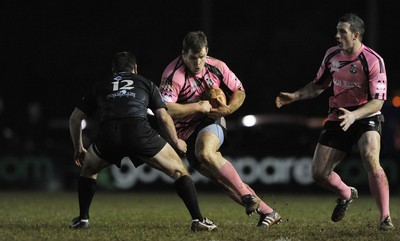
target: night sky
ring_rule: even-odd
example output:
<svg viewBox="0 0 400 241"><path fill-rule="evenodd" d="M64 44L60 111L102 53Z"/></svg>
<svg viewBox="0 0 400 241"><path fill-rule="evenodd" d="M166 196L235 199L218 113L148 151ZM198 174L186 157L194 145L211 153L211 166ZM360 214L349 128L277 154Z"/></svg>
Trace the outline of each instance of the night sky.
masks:
<svg viewBox="0 0 400 241"><path fill-rule="evenodd" d="M140 73L158 84L163 70L167 64L180 54L182 37L190 30L203 30L209 38L209 55L225 61L243 83L247 92L247 98L244 105L235 115L266 113L299 113L312 116L323 116L327 109L326 94L305 103L298 103L281 110L274 108L274 98L281 91L294 91L313 79L327 49L335 44L334 36L338 17L347 12L357 12L366 22L366 32L364 43L378 52L385 60L388 76L390 96L394 89L399 89L400 72L396 58L399 53L398 44L394 42L398 19L394 1L306 1L291 1L287 0L273 1L219 1L162 0L158 1L98 1L91 4L74 1L65 3L53 1L25 3L7 2L1 11L2 35L1 59L2 63L0 97L4 100L7 117L18 117L24 109L27 102L34 100L41 101L49 118L68 118L77 100L91 84L110 73L112 56L119 51L131 51L137 56Z"/></svg>

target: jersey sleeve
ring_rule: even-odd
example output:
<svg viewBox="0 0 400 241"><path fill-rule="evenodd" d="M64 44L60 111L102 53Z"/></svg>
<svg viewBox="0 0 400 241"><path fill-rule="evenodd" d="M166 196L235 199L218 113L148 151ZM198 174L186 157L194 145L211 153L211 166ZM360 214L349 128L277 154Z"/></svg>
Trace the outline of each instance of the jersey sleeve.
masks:
<svg viewBox="0 0 400 241"><path fill-rule="evenodd" d="M167 108L167 107L161 96L160 92L158 88L155 84L151 82L150 89L150 95L149 108L152 110L156 110L162 108L168 109Z"/></svg>
<svg viewBox="0 0 400 241"><path fill-rule="evenodd" d="M387 98L387 77L383 59L382 58L378 58L374 61L372 65L369 65L369 87L371 98L374 99L386 100Z"/></svg>
<svg viewBox="0 0 400 241"><path fill-rule="evenodd" d="M224 62L220 61L219 62L217 65L217 68L219 68L221 72L224 77L223 82L224 80L225 85L233 92L240 91L245 91L245 90L242 83L237 77L229 68Z"/></svg>
<svg viewBox="0 0 400 241"><path fill-rule="evenodd" d="M162 75L159 90L161 94L162 99L166 102L176 103L178 101L178 97L185 80L185 75L183 70L182 69L184 68L175 68L176 65L178 60L175 60L168 65L164 71Z"/></svg>
<svg viewBox="0 0 400 241"><path fill-rule="evenodd" d="M325 54L325 55L319 68L315 78L314 77L313 83L320 86L325 86L327 87L331 85L332 81L332 76L329 71L329 69L327 66L327 62L329 61L330 55L331 50L328 50Z"/></svg>

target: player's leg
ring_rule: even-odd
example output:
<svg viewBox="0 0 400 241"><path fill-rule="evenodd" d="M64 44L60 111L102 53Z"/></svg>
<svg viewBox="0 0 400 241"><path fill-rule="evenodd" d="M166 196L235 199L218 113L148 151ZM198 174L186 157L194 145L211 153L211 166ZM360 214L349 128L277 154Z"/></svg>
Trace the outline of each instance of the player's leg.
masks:
<svg viewBox="0 0 400 241"><path fill-rule="evenodd" d="M158 153L153 157L146 161L146 163L150 166L159 170L163 172L169 176L175 181L176 181L181 177L185 175L189 175L187 168L185 166L173 148L172 148L167 142Z"/></svg>
<svg viewBox="0 0 400 241"><path fill-rule="evenodd" d="M225 183L218 179L205 168L203 166L201 163L196 164L198 165L192 166L192 167L196 169L199 173L210 179L212 181L218 186L233 200L237 203L242 206L244 206L241 197L231 188L225 184Z"/></svg>
<svg viewBox="0 0 400 241"><path fill-rule="evenodd" d="M237 203L242 206L245 206L243 200L235 191L220 180L216 178L207 171L206 170L201 168L201 163L196 169L198 172L207 177L215 183L223 190L224 190L229 197ZM258 207L257 211L261 216L266 214L270 214L274 212L274 210L270 207L263 201L259 198L255 192L248 184L244 183L245 184L247 189L251 192L252 196L257 198ZM260 223L258 226L262 226Z"/></svg>
<svg viewBox="0 0 400 241"><path fill-rule="evenodd" d="M333 171L336 165L345 158L346 154L345 152L323 145L318 143L315 150L312 165L312 174L313 178L316 183L324 188L333 192L339 195L343 199L348 199L351 193L350 191L350 187L345 184L337 173Z"/></svg>
<svg viewBox="0 0 400 241"><path fill-rule="evenodd" d="M208 177L225 190L232 199L245 207L248 216L254 212L260 213L260 220L257 226L264 227L268 227L281 221L281 216L264 202L258 198L254 191L246 184L244 184L236 170L230 162L224 158L218 150L223 140L223 136L220 131L210 128L206 128L199 132L196 140L195 149L195 155L199 163L196 169L197 170L204 175ZM218 125L212 125L215 127L220 128Z"/></svg>
<svg viewBox="0 0 400 241"><path fill-rule="evenodd" d="M201 163L198 163L195 168L198 172L207 177L220 187L230 198L240 205L245 207L248 206L249 213L253 213L255 209L260 216L260 220L257 226L264 227L267 225L271 227L271 223L266 223L263 221L267 218L266 214L270 215L274 214L272 222L279 223L281 219L279 215L275 212L265 203L257 196L253 189L252 189L246 184L245 184L247 188L253 195L248 195L243 198L232 189L219 179L218 179L210 172L203 168Z"/></svg>
<svg viewBox="0 0 400 241"><path fill-rule="evenodd" d="M340 197L336 200L337 204L333 212L331 217L332 221L336 222L343 219L346 211L351 203L354 199L358 198L358 193L356 189L345 184L337 173L333 171L334 167L341 161L345 158L346 152L341 151L337 149L326 146L318 143L314 154L312 166L312 174L313 178L318 185L337 194Z"/></svg>
<svg viewBox="0 0 400 241"><path fill-rule="evenodd" d="M376 131L366 131L361 137L358 142L358 146L363 163L364 166L368 174L369 186L373 197L379 209L380 213L381 226L380 228L385 230L393 228L390 218L389 201L389 186L386 174L382 167L381 167L379 158L380 152L380 134Z"/></svg>
<svg viewBox="0 0 400 241"><path fill-rule="evenodd" d="M167 143L155 156L149 159L146 163L152 167L157 169L163 172L171 177L175 181L174 185L179 196L185 204L192 218L192 225L191 227L192 231L210 231L218 227L212 223L213 222L203 216L200 210L197 197L197 192L194 184L192 180L186 167L178 155L172 147Z"/></svg>
<svg viewBox="0 0 400 241"><path fill-rule="evenodd" d="M85 158L79 179L78 180L78 196L80 213L79 217L74 218L70 227L71 228L79 229L80 228L89 228L89 211L90 207L95 191L97 183L96 179L99 172L104 168L111 164L103 160L97 155L93 149L93 145L91 145L88 151L85 156Z"/></svg>
<svg viewBox="0 0 400 241"><path fill-rule="evenodd" d="M219 151L218 151L224 140L224 134L220 125L212 124L207 126L200 131L197 136L195 146L195 155L197 160L199 160L199 166L196 168L199 172L208 177L225 190L233 200L246 207L246 213L250 214L259 209L263 214L272 212L272 209L258 198L254 192L247 184L243 183L237 172L231 163L223 157Z"/></svg>
<svg viewBox="0 0 400 241"><path fill-rule="evenodd" d="M196 158L201 164L201 169L202 173L206 173L206 176L212 176L219 180L237 193L238 195L243 196L247 194L251 194L230 162L224 158L218 150L220 146L220 140L218 136L214 133L210 131L200 131L197 137L195 145L195 154Z"/></svg>

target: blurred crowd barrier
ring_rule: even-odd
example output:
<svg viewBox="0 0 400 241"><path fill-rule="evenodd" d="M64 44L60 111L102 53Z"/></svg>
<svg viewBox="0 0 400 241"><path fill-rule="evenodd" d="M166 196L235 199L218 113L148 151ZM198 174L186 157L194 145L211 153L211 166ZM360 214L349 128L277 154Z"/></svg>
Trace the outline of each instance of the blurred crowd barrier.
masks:
<svg viewBox="0 0 400 241"><path fill-rule="evenodd" d="M241 119L229 120L228 125L230 129L228 134L229 144L223 152L226 158L232 162L245 182L260 191L284 191L293 192L322 191L312 180L310 167L315 146L324 120L320 118L308 118L300 116L286 115L258 115L253 126L244 126ZM24 119L24 124L15 130L8 126L2 126L2 132L0 162L0 189L47 190L75 190L80 170L73 162L73 151L68 129L68 119L54 119L46 120L39 117L40 107L33 103L30 110L33 117ZM164 189L173 189L172 180L164 174L145 165L135 168L128 158L124 158L122 167L118 169L114 166L103 171L98 178L99 188L107 190L146 190L151 186L150 190ZM400 151L399 130L399 120L387 114L384 129L381 162L388 175L389 182L392 188L397 189L400 182L399 156ZM356 147L337 168L343 179L350 185L356 186L360 189L368 189L368 180L357 151ZM218 190L215 185L195 171L191 170L192 176L199 190ZM90 145L90 138L96 134L96 123L88 122L84 132L84 141L86 145ZM182 157L186 164L186 159Z"/></svg>
<svg viewBox="0 0 400 241"><path fill-rule="evenodd" d="M80 169L74 165L71 154L72 150L63 149L41 154L8 154L0 157L0 189L58 190L70 190L75 188ZM244 156L238 155L226 155L227 159L231 161L245 182L258 190L302 191L315 191L319 189L313 182L311 174L311 164L312 156L308 155L301 156L297 155L288 155L273 156L266 154L258 158L250 153ZM132 189L145 190L152 185L152 190L173 188L171 179L161 172L145 165L135 168L128 158L124 158L121 168L112 166L101 173L98 178L99 187L108 190L127 190ZM363 168L361 161L357 156L350 156L338 166L337 170L348 184L362 188L368 189L368 180L367 175ZM395 158L383 157L380 162L387 172L390 185L396 188L399 181L399 164ZM215 185L195 171L191 170L192 177L199 190L216 190ZM187 164L187 160L183 157L183 161Z"/></svg>

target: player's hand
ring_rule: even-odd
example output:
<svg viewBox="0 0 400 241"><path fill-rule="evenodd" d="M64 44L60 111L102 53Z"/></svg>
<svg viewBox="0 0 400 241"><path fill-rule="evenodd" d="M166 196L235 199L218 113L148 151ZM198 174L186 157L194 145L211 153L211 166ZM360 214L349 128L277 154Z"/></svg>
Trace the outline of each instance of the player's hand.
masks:
<svg viewBox="0 0 400 241"><path fill-rule="evenodd" d="M202 100L198 102L199 106L199 112L206 114L210 112L212 108L212 107L209 101L207 100Z"/></svg>
<svg viewBox="0 0 400 241"><path fill-rule="evenodd" d="M340 111L342 111L342 116L341 114L338 118L343 121L340 123L340 127L341 125L343 131L347 131L348 128L354 123L356 119L355 115L351 112L344 108L339 108Z"/></svg>
<svg viewBox="0 0 400 241"><path fill-rule="evenodd" d="M282 106L287 105L298 100L298 94L296 93L280 92L280 94L276 97L275 102L277 108L281 108Z"/></svg>
<svg viewBox="0 0 400 241"><path fill-rule="evenodd" d="M187 151L187 145L185 141L181 139L178 139L178 141L176 145L177 145L176 148L179 153L180 151L180 154L185 154Z"/></svg>
<svg viewBox="0 0 400 241"><path fill-rule="evenodd" d="M82 167L82 166L84 162L85 157L87 150L84 148L82 148L82 149L75 152L74 155L74 160L76 165L80 167Z"/></svg>
<svg viewBox="0 0 400 241"><path fill-rule="evenodd" d="M216 99L219 105L217 108L212 108L210 112L209 114L208 112L208 117L212 118L213 119L217 119L221 117L226 116L230 114L231 114L231 110L229 106L224 103L226 102L224 102L217 98L218 99Z"/></svg>

